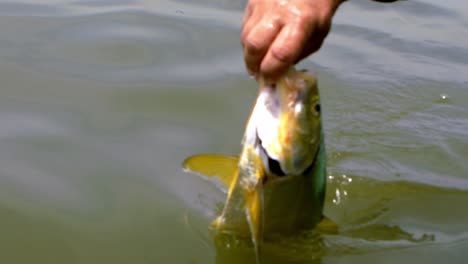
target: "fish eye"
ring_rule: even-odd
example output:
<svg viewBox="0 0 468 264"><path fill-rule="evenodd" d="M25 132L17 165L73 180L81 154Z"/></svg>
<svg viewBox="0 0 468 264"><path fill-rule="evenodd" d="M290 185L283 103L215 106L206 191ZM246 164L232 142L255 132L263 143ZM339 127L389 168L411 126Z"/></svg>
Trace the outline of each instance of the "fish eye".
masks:
<svg viewBox="0 0 468 264"><path fill-rule="evenodd" d="M320 113L321 109L321 108L320 104L315 104L314 108L317 113Z"/></svg>

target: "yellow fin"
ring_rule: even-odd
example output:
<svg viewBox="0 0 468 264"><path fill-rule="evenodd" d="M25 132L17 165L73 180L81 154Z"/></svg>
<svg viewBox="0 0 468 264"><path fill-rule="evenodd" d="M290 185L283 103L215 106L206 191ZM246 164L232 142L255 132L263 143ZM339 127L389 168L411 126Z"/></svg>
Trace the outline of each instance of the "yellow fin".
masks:
<svg viewBox="0 0 468 264"><path fill-rule="evenodd" d="M323 216L322 220L319 222L315 228L316 231L321 234L330 234L328 235L338 234L339 228L337 224L326 216Z"/></svg>
<svg viewBox="0 0 468 264"><path fill-rule="evenodd" d="M238 157L234 156L230 156L217 154L199 154L190 157L185 160L182 165L185 170L191 172L210 178L218 178L225 186L229 187L236 171L238 164Z"/></svg>
<svg viewBox="0 0 468 264"><path fill-rule="evenodd" d="M261 252L260 251L262 246L263 238L264 221L263 194L263 186L259 185L257 189L254 190L246 195L246 210L249 226L252 236L252 240L255 252L257 263L260 263Z"/></svg>

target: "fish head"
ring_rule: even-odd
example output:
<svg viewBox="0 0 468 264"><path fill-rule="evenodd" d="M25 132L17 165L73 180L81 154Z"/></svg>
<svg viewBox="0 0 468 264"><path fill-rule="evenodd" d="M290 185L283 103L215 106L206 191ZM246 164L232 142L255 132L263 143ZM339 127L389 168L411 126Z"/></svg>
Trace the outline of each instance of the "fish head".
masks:
<svg viewBox="0 0 468 264"><path fill-rule="evenodd" d="M260 80L261 89L259 97L262 97L264 110L258 112L263 114L258 120L256 128L257 138L263 156L263 160L265 167L270 173L278 176L291 175L302 175L308 168L312 166L321 143L321 112L319 95L316 78L311 74L305 71L298 71L291 69L275 84L269 85Z"/></svg>

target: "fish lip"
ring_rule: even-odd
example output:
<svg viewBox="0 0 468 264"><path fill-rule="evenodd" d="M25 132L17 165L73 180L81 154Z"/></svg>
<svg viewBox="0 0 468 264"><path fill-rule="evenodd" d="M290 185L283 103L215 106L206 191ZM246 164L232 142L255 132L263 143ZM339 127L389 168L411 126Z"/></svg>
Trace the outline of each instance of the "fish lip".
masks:
<svg viewBox="0 0 468 264"><path fill-rule="evenodd" d="M267 153L265 149L261 143L261 141L259 138L259 146L260 152L259 150L262 160L263 164L264 162L264 166L268 171L268 172L277 176L282 177L286 176L286 174L282 169L280 163L276 160L271 158Z"/></svg>
<svg viewBox="0 0 468 264"><path fill-rule="evenodd" d="M270 157L265 149L262 144L262 140L259 137L257 132L256 139L256 147L258 148L258 152L264 165L264 168L269 172L267 173L272 174L281 178L289 175L284 172L279 161ZM315 151L312 161L309 166L308 166L298 175L306 175L310 173L314 167L320 151L320 145Z"/></svg>
<svg viewBox="0 0 468 264"><path fill-rule="evenodd" d="M258 130L256 130L256 146L258 150L258 152L260 156L264 167L268 172L268 174L272 174L277 176L282 177L286 176L286 174L282 169L280 163L276 160L270 157L265 149L262 144L262 141L258 134ZM274 168L273 170L271 169Z"/></svg>

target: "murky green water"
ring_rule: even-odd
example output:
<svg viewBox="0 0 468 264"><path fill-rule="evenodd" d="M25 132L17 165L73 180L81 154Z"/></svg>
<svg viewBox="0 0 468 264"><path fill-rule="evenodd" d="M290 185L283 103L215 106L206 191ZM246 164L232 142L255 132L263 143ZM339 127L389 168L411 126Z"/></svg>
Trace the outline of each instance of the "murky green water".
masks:
<svg viewBox="0 0 468 264"><path fill-rule="evenodd" d="M2 0L0 8L0 263L216 263L239 263L248 253L216 249L208 234L207 227L213 216L215 201L223 200L223 194L213 184L182 172L179 164L187 156L198 152L238 153L245 122L255 94L256 85L245 73L239 41L239 33L244 1L132 0L106 1L92 0L61 1L57 0ZM468 255L468 5L463 1L413 0L387 5L361 0L351 0L338 11L332 32L321 51L301 64L317 69L322 96L330 178L326 213L343 227L343 234L318 239L306 236L282 241L270 246L271 263L465 263Z"/></svg>

